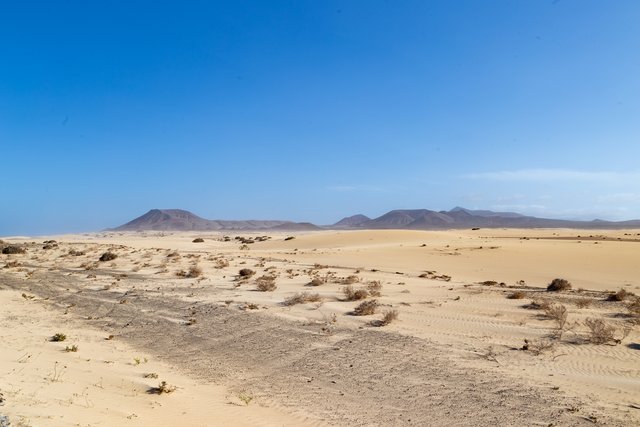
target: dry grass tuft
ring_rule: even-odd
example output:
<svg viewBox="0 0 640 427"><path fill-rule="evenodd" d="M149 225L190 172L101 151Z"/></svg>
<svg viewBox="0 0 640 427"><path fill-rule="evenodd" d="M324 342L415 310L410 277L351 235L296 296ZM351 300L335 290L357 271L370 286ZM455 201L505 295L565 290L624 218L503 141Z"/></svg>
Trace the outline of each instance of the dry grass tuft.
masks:
<svg viewBox="0 0 640 427"><path fill-rule="evenodd" d="M556 338L560 339L564 331L568 315L567 309L564 305L560 304L552 304L543 310L546 316L555 322L555 326L554 331L552 335Z"/></svg>
<svg viewBox="0 0 640 427"><path fill-rule="evenodd" d="M547 286L547 291L554 292L564 291L569 290L573 287L572 286L570 282L564 279L556 278L557 279L553 279L551 283Z"/></svg>
<svg viewBox="0 0 640 427"><path fill-rule="evenodd" d="M616 329L612 326L608 324L602 319L597 319L587 318L585 321L585 325L588 327L589 331L588 339L590 343L598 345L604 344L612 342L617 342L614 336Z"/></svg>
<svg viewBox="0 0 640 427"><path fill-rule="evenodd" d="M396 310L388 310L383 313L383 316L381 320L375 320L371 322L371 325L374 326L380 327L385 326L389 324L398 319L399 315L398 311Z"/></svg>
<svg viewBox="0 0 640 427"><path fill-rule="evenodd" d="M61 333L57 333L51 337L51 341L54 342L61 342L65 341L67 337L66 334Z"/></svg>
<svg viewBox="0 0 640 427"><path fill-rule="evenodd" d="M202 270L200 267L196 266L191 266L188 271L181 270L176 273L176 276L184 278L196 278L201 276L202 274Z"/></svg>
<svg viewBox="0 0 640 427"><path fill-rule="evenodd" d="M361 300L366 298L369 296L369 292L365 289L355 289L352 285L348 285L342 288L342 292L346 300L349 301Z"/></svg>
<svg viewBox="0 0 640 427"><path fill-rule="evenodd" d="M238 276L241 278L249 278L256 274L257 273L253 270L248 268L244 268L240 270Z"/></svg>
<svg viewBox="0 0 640 427"><path fill-rule="evenodd" d="M157 394L159 395L164 394L168 394L174 392L176 389L176 387L169 384L165 381L161 381L159 385L157 387L153 387L148 390L149 395L150 394Z"/></svg>
<svg viewBox="0 0 640 427"><path fill-rule="evenodd" d="M582 308L587 308L592 304L592 300L588 298L581 298L574 301L577 308L584 309Z"/></svg>
<svg viewBox="0 0 640 427"><path fill-rule="evenodd" d="M256 279L256 286L258 291L265 292L271 292L278 288L275 282L276 277L269 275L264 275Z"/></svg>
<svg viewBox="0 0 640 427"><path fill-rule="evenodd" d="M322 299L318 293L313 293L303 292L301 293L297 293L289 297L287 297L283 303L284 305L289 306L306 303L313 302L320 302Z"/></svg>
<svg viewBox="0 0 640 427"><path fill-rule="evenodd" d="M628 297L633 296L633 293L628 292L624 289L620 289L618 292L612 293L608 296L607 300L610 301L619 302L623 301Z"/></svg>
<svg viewBox="0 0 640 427"><path fill-rule="evenodd" d="M353 315L360 316L370 315L375 314L379 305L378 301L374 299L372 300L364 301L357 306L353 311Z"/></svg>
<svg viewBox="0 0 640 427"><path fill-rule="evenodd" d="M375 297L379 297L381 296L382 284L380 281L372 281L367 284L367 290L370 296Z"/></svg>
<svg viewBox="0 0 640 427"><path fill-rule="evenodd" d="M525 298L526 294L522 291L516 291L511 293L506 297L509 299L521 299Z"/></svg>

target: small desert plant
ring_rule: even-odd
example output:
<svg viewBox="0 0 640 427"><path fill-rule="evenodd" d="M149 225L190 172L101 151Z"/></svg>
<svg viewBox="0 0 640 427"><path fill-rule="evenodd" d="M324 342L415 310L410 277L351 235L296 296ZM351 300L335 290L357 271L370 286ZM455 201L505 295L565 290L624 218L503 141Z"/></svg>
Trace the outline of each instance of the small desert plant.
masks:
<svg viewBox="0 0 640 427"><path fill-rule="evenodd" d="M557 292L562 291L571 290L572 286L570 282L564 279L556 278L557 279L553 279L551 283L547 286L547 291Z"/></svg>
<svg viewBox="0 0 640 427"><path fill-rule="evenodd" d="M601 319L596 319L588 318L584 321L589 330L589 334L588 339L592 344L596 344L598 345L616 341L614 337L615 327L611 326Z"/></svg>
<svg viewBox="0 0 640 427"><path fill-rule="evenodd" d="M238 394L239 401L240 399L244 404L248 406L251 401L253 400L253 397L250 395L244 392L242 392Z"/></svg>
<svg viewBox="0 0 640 427"><path fill-rule="evenodd" d="M550 304L549 300L541 299L531 300L530 304L523 306L525 308L536 310L545 310L549 308Z"/></svg>
<svg viewBox="0 0 640 427"><path fill-rule="evenodd" d="M609 301L613 301L618 302L623 301L629 296L634 294L627 292L625 289L621 289L617 292L609 294L607 300Z"/></svg>
<svg viewBox="0 0 640 427"><path fill-rule="evenodd" d="M348 285L341 289L344 296L347 301L352 301L366 299L369 294L366 289L355 289L352 285Z"/></svg>
<svg viewBox="0 0 640 427"><path fill-rule="evenodd" d="M385 326L391 323L398 318L399 315L397 310L388 310L383 313L383 316L381 320L375 320L371 322L371 325L380 327Z"/></svg>
<svg viewBox="0 0 640 427"><path fill-rule="evenodd" d="M174 392L176 389L176 387L169 384L165 381L161 381L159 385L156 387L151 388L148 392L151 394L168 394Z"/></svg>
<svg viewBox="0 0 640 427"><path fill-rule="evenodd" d="M2 254L25 254L26 250L23 248L19 246L15 246L11 245L6 247L2 249Z"/></svg>
<svg viewBox="0 0 640 427"><path fill-rule="evenodd" d="M105 262L114 260L117 258L117 254L116 254L112 252L106 252L102 254L99 259L100 262Z"/></svg>
<svg viewBox="0 0 640 427"><path fill-rule="evenodd" d="M352 284L356 283L360 281L360 279L358 276L354 275L350 275L346 277L341 279L340 278L340 283L346 285Z"/></svg>
<svg viewBox="0 0 640 427"><path fill-rule="evenodd" d="M373 300L364 301L357 306L353 311L353 314L357 316L362 316L375 314L379 305L377 300L373 299Z"/></svg>
<svg viewBox="0 0 640 427"><path fill-rule="evenodd" d="M317 293L313 293L304 292L300 293L297 293L285 299L283 303L284 305L288 306L306 303L311 302L320 302L322 297Z"/></svg>
<svg viewBox="0 0 640 427"><path fill-rule="evenodd" d="M67 346L65 349L66 352L76 352L78 351L78 347L77 345L73 345L71 346Z"/></svg>
<svg viewBox="0 0 640 427"><path fill-rule="evenodd" d="M525 298L526 294L522 291L516 291L511 293L506 297L509 299L521 299Z"/></svg>
<svg viewBox="0 0 640 427"><path fill-rule="evenodd" d="M310 286L319 286L325 283L326 282L322 279L318 277L314 278L307 284Z"/></svg>
<svg viewBox="0 0 640 427"><path fill-rule="evenodd" d="M370 296L376 297L380 297L381 295L382 285L380 281L372 281L367 284L367 290Z"/></svg>
<svg viewBox="0 0 640 427"><path fill-rule="evenodd" d="M248 278L252 277L256 272L253 270L248 268L244 268L240 270L238 276L241 278Z"/></svg>
<svg viewBox="0 0 640 427"><path fill-rule="evenodd" d="M293 236L289 236L284 239L286 241L294 240L296 238Z"/></svg>
<svg viewBox="0 0 640 427"><path fill-rule="evenodd" d="M196 238L191 242L194 243L203 243L204 241L204 239L202 238Z"/></svg>
<svg viewBox="0 0 640 427"><path fill-rule="evenodd" d="M144 373L144 378L149 378L156 379L158 378L158 374L156 373L146 373L145 375Z"/></svg>
<svg viewBox="0 0 640 427"><path fill-rule="evenodd" d="M627 305L627 309L629 313L633 318L635 322L640 322L640 297L636 296L631 303Z"/></svg>
<svg viewBox="0 0 640 427"><path fill-rule="evenodd" d="M66 335L62 333L57 333L51 337L51 341L54 342L61 342L66 340Z"/></svg>
<svg viewBox="0 0 640 427"><path fill-rule="evenodd" d="M200 267L196 266L191 266L188 271L181 270L176 273L177 277L188 278L196 278L201 276L202 274L202 270Z"/></svg>
<svg viewBox="0 0 640 427"><path fill-rule="evenodd" d="M544 311L546 316L555 322L556 326L554 331L553 336L560 339L564 330L566 323L568 314L565 306L561 304L552 304L545 308Z"/></svg>
<svg viewBox="0 0 640 427"><path fill-rule="evenodd" d="M259 277L256 281L257 290L264 292L270 292L274 291L277 287L274 276L266 275Z"/></svg>
<svg viewBox="0 0 640 427"><path fill-rule="evenodd" d="M592 301L591 299L587 298L581 298L574 301L577 308L587 308L591 305Z"/></svg>

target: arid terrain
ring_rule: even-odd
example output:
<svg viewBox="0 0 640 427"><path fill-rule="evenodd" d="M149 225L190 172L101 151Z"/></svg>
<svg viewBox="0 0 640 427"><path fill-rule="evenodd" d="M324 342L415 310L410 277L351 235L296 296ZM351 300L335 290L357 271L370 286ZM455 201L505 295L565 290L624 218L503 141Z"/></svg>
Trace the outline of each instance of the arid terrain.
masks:
<svg viewBox="0 0 640 427"><path fill-rule="evenodd" d="M0 247L11 253L0 255L0 340L0 425L23 426L273 426L600 425L623 426L640 424L640 296L640 230L485 229L440 231L382 230L278 232L108 232L78 235L3 238ZM568 281L554 281L560 290L546 290L555 278Z"/></svg>

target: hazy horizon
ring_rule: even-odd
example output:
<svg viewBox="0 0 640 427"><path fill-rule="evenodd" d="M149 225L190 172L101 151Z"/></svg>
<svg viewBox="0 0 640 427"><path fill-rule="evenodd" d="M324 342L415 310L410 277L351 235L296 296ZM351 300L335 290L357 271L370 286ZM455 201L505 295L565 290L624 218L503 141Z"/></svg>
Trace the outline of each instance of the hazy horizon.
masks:
<svg viewBox="0 0 640 427"><path fill-rule="evenodd" d="M539 2L477 1L443 2L403 1L197 2L175 5L144 1L97 4L75 1L6 4L0 17L0 147L4 175L0 221L0 236L92 231L118 226L155 208L186 209L206 219L279 219L329 224L356 213L376 217L394 209L448 210L454 207L516 212L545 218L625 220L640 218L640 103L639 2L565 1Z"/></svg>

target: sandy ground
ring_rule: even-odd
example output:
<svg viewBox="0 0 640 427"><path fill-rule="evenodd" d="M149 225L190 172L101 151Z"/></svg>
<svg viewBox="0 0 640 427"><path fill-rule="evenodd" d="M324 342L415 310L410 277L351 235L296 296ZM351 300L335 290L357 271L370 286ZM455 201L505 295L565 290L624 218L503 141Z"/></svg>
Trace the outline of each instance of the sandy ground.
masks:
<svg viewBox="0 0 640 427"><path fill-rule="evenodd" d="M0 255L1 340L0 355L0 415L6 415L14 425L177 425L415 425L630 425L640 423L640 336L638 323L627 307L635 298L608 302L610 290L640 294L640 230L603 231L565 230L480 230L470 231L342 231L284 234L227 233L104 233L33 238L3 238L6 244L23 244L26 254ZM375 314L355 316L352 311L363 301L348 301L343 291L349 282L354 289L368 290L366 301L377 300ZM586 322L596 319L613 330L612 339L597 345ZM546 285L556 276L571 281L572 291L546 292ZM177 387L174 392L160 395L149 393L162 379ZM272 275L275 291L257 291L259 278ZM284 301L302 292L315 301L287 305ZM379 326L385 312L396 311L399 318L384 326ZM560 329L555 317L563 306L567 316ZM67 334L66 342L49 342L57 331ZM118 257L102 263L97 259L109 250ZM242 267L256 271L250 278L237 277ZM181 277L193 268L196 277ZM64 350L77 344L78 352Z"/></svg>

